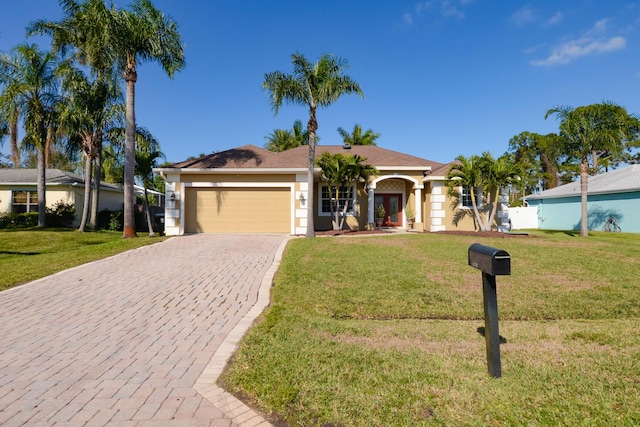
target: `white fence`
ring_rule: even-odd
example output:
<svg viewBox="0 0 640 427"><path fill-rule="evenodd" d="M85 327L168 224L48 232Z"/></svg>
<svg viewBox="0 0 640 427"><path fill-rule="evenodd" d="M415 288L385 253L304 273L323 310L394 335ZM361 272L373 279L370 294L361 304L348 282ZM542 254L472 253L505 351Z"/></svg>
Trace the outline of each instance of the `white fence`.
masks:
<svg viewBox="0 0 640 427"><path fill-rule="evenodd" d="M528 229L538 229L538 207L509 207L508 210L508 214L511 225L511 230Z"/></svg>

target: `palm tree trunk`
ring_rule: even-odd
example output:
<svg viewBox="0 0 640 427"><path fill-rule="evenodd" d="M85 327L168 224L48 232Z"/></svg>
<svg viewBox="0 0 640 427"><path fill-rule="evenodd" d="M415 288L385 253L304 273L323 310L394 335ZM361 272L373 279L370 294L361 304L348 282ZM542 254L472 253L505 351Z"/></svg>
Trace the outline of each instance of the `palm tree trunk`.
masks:
<svg viewBox="0 0 640 427"><path fill-rule="evenodd" d="M91 228L95 230L97 227L97 222L99 206L100 187L102 171L102 133L100 129L96 136L96 151L93 163L93 179L92 198L91 213L89 223Z"/></svg>
<svg viewBox="0 0 640 427"><path fill-rule="evenodd" d="M92 163L92 159L90 155L85 155L85 165L84 188L84 195L82 215L80 224L78 229L80 232L84 232L86 227L87 219L88 219L91 194L91 181Z"/></svg>
<svg viewBox="0 0 640 427"><path fill-rule="evenodd" d="M10 157L15 169L20 167L20 153L18 145L18 123L19 115L17 109L11 118L10 137Z"/></svg>
<svg viewBox="0 0 640 427"><path fill-rule="evenodd" d="M37 183L38 205L38 227L46 227L46 182L45 147L39 146L37 149Z"/></svg>
<svg viewBox="0 0 640 427"><path fill-rule="evenodd" d="M589 168L588 159L586 156L583 156L580 166L580 177L581 199L581 228L580 237L588 237L588 172Z"/></svg>
<svg viewBox="0 0 640 427"><path fill-rule="evenodd" d="M493 222L496 214L498 205L499 203L500 189L496 188L495 192L495 196L493 199L493 205L491 209L491 213L488 219L488 222L487 227L488 225L487 231L491 231L492 229Z"/></svg>
<svg viewBox="0 0 640 427"><path fill-rule="evenodd" d="M135 122L135 69L126 73L125 77L127 82L126 99L126 126L124 180L124 216L123 220L124 224L123 238L128 238L137 237L135 226L134 206L135 202L134 186L135 164L135 131L136 127Z"/></svg>
<svg viewBox="0 0 640 427"><path fill-rule="evenodd" d="M475 194L475 188L471 188L469 189L472 202L472 207L478 226L480 229L480 231L486 231L486 227L482 221L477 205Z"/></svg>
<svg viewBox="0 0 640 427"><path fill-rule="evenodd" d="M307 178L308 187L307 208L307 228L305 237L310 238L315 237L314 216L314 177L315 159L316 137L317 124L315 116L315 108L310 108L310 118L308 123L309 141L309 152Z"/></svg>
<svg viewBox="0 0 640 427"><path fill-rule="evenodd" d="M152 237L156 235L154 231L151 217L150 213L148 197L148 191L147 184L145 181L144 186L144 199L146 215L149 232L149 237Z"/></svg>
<svg viewBox="0 0 640 427"><path fill-rule="evenodd" d="M46 139L45 160L45 168L49 168L50 163L53 152L54 146L53 148L54 142L53 143L54 134L53 129L51 126L47 127Z"/></svg>

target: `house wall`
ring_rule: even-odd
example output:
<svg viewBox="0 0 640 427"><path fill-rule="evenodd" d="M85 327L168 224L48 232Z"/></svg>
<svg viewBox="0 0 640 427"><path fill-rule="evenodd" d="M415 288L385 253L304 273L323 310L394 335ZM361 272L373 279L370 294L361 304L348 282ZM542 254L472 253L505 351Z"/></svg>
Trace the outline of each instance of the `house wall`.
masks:
<svg viewBox="0 0 640 427"><path fill-rule="evenodd" d="M84 188L80 186L66 185L62 186L58 185L47 185L46 198L46 205L50 208L60 202L67 204L73 204L76 210L75 219L72 225L75 227L79 225L83 208L84 192ZM118 210L123 209L123 192L101 189L100 193L99 210ZM12 196L12 191L36 191L36 186L24 185L5 185L0 187L0 212L8 212L11 210Z"/></svg>
<svg viewBox="0 0 640 427"><path fill-rule="evenodd" d="M640 195L640 191L621 193L588 196L588 230L601 230L609 216L613 216L624 232L640 233ZM581 223L581 205L580 196L573 197L538 199L528 200L529 206L538 207L538 223L540 229L569 230L579 230Z"/></svg>
<svg viewBox="0 0 640 427"><path fill-rule="evenodd" d="M293 195L292 212L292 234L303 234L306 229L306 201L308 197L308 188L306 182L306 175L286 174L246 174L242 175L234 174L192 174L170 173L166 175L165 198L166 202L165 211L165 234L170 235L179 235L184 233L184 214L185 202L184 198L186 189L192 187L225 186L232 188L234 183L242 187L252 188L269 187L271 183L275 187L287 187L291 189ZM171 201L172 194L176 200ZM256 209L261 208L256 205Z"/></svg>

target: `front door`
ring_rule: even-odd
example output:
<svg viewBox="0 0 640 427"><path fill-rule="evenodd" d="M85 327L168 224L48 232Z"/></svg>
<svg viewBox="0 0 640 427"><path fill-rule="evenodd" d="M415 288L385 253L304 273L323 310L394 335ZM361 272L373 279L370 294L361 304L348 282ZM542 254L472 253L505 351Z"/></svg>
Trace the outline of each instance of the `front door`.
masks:
<svg viewBox="0 0 640 427"><path fill-rule="evenodd" d="M381 203L384 206L386 213L382 226L389 227L402 227L402 195L398 194L376 194L375 197L374 209L378 207Z"/></svg>

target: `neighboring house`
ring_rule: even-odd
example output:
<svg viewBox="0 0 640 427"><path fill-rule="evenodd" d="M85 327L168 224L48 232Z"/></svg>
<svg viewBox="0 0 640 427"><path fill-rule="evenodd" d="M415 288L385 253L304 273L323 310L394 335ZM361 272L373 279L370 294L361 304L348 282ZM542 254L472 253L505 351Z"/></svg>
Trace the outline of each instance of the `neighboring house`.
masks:
<svg viewBox="0 0 640 427"><path fill-rule="evenodd" d="M640 233L640 169L640 165L634 165L598 175L588 178L588 229L593 230L601 230L609 217L613 217L624 232ZM524 198L530 207L537 207L539 228L546 229L569 230L579 230L581 222L581 205L580 180L528 196Z"/></svg>
<svg viewBox="0 0 640 427"><path fill-rule="evenodd" d="M167 235L207 232L261 232L305 235L307 220L307 203L309 184L307 178L308 146L303 146L277 153L251 145L247 145L156 169L166 180L165 231ZM449 165L435 162L375 146L316 146L316 159L324 152L358 155L365 158L365 163L375 166L380 173L367 183L359 183L351 189L342 189L343 193L353 195L347 201L346 227L353 230L371 229L375 226L374 209L382 203L386 209L385 227L405 228L407 224L405 210L407 205L412 207L416 217L413 229L419 231L439 231L455 229L474 230L473 221L465 219L454 228L453 219L456 206L452 208L445 186L445 178ZM314 182L314 224L317 231L331 229L329 195L326 184L320 181L320 169L316 167Z"/></svg>
<svg viewBox="0 0 640 427"><path fill-rule="evenodd" d="M38 208L37 187L37 169L0 169L0 212L22 213L27 212L37 212ZM47 206L51 207L60 202L74 205L76 209L76 218L73 226L79 225L84 199L84 178L76 174L56 169L46 169L46 198ZM119 210L123 208L123 190L116 184L102 183L99 202L99 210Z"/></svg>

